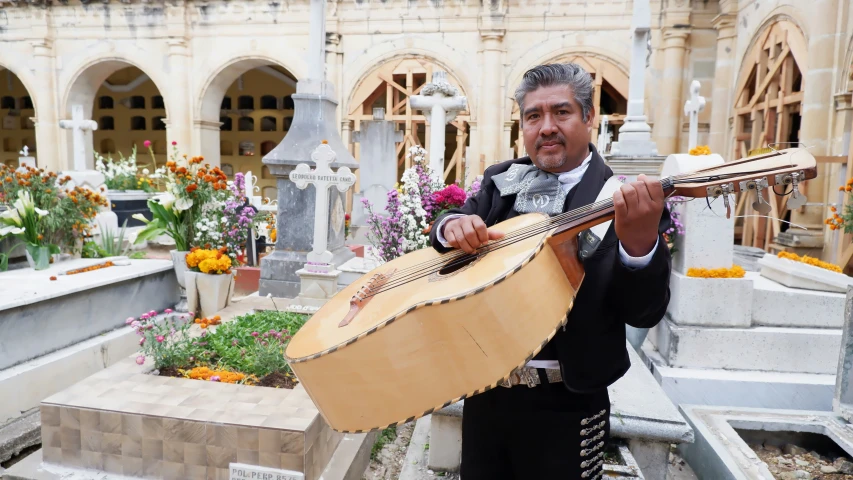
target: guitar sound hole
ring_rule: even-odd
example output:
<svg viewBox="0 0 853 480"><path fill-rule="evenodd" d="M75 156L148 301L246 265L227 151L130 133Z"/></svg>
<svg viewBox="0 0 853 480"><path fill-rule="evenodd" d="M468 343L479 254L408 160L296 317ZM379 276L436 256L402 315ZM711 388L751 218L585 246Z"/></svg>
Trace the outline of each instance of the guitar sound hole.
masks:
<svg viewBox="0 0 853 480"><path fill-rule="evenodd" d="M465 255L461 258L457 259L451 261L446 264L439 270L438 274L441 276L451 275L466 268L476 261L480 257L473 255Z"/></svg>

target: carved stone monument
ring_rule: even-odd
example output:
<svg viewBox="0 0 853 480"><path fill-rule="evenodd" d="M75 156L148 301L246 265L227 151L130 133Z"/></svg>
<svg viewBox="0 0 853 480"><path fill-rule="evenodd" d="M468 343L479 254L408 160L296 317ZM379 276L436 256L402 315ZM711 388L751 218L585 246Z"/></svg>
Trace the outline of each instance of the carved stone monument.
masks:
<svg viewBox="0 0 853 480"><path fill-rule="evenodd" d="M429 166L432 171L434 177L443 182L445 166L445 125L453 121L457 113L467 108L467 98L459 95L458 89L447 81L447 74L443 71L434 71L431 82L422 88L420 94L409 97L410 104L413 109L423 110L430 126Z"/></svg>
<svg viewBox="0 0 853 480"><path fill-rule="evenodd" d="M295 116L288 133L279 145L263 158L263 162L277 178L278 199L277 238L275 251L261 260L261 276L258 289L261 295L272 293L275 297L293 298L301 291L300 277L296 272L304 267L312 247L316 224L314 220L315 196L309 189L301 190L288 178L296 166L308 160L314 148L325 139L337 158L330 168L349 167L352 171L359 167L340 137L336 123L336 103L333 84L325 80L324 70L325 54L325 0L311 0L311 20L308 77L297 82L297 93L292 95L295 107ZM334 189L329 196L329 214L327 250L332 254L331 263L339 265L356 255L344 245L344 222L346 195Z"/></svg>
<svg viewBox="0 0 853 480"><path fill-rule="evenodd" d="M381 214L385 212L388 192L393 189L397 179L396 143L403 141L403 133L397 130L394 122L385 120L385 110L377 107L373 112L373 121L361 121L361 129L353 133L353 142L361 143L360 180L360 193L354 195L352 224L356 228L366 225L367 210L362 204L362 199L367 199L370 203L374 212Z"/></svg>
<svg viewBox="0 0 853 480"><path fill-rule="evenodd" d="M699 95L699 91L701 86L699 81L695 80L691 84L690 90L691 96L684 106L684 114L689 117L689 131L688 150L695 148L698 142L698 114L703 111L705 107L705 98Z"/></svg>

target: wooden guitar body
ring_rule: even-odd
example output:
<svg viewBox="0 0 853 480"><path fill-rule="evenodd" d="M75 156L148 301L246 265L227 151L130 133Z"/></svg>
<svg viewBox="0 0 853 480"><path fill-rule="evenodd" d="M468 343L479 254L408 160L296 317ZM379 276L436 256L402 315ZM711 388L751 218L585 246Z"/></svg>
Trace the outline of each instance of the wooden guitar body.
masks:
<svg viewBox="0 0 853 480"><path fill-rule="evenodd" d="M285 353L292 368L330 426L340 432L366 432L409 421L498 385L516 368L526 363L550 340L565 321L583 276L583 268L574 254L575 263L557 260L576 249L577 231L567 231L554 238L551 230L492 251L453 272L427 274L374 295L345 326L339 326L351 309L350 300L374 274L395 272L384 285L393 287L396 277L418 277L408 273L424 264L440 263L446 259L431 248L416 251L384 264L352 284L323 306L291 341ZM545 215L528 214L500 223L493 228L509 234L542 221Z"/></svg>

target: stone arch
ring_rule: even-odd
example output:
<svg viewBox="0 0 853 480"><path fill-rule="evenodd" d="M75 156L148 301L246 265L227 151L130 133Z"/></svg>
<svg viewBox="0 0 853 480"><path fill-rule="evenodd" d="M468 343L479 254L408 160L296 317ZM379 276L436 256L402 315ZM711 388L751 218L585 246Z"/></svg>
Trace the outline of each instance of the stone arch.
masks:
<svg viewBox="0 0 853 480"><path fill-rule="evenodd" d="M9 52L0 52L0 69L5 83L5 74L7 70L16 77L23 89L33 102L35 110L24 110L20 97L25 95L13 94L14 90L3 94L8 105L10 97L14 106L10 109L4 108L0 116L0 139L3 143L0 147L0 164L11 160L17 167L19 152L25 144L31 153L37 151L38 142L43 140L44 128L36 128L34 132L31 127L37 120L39 103L42 97L31 87L38 84L27 69L18 70L7 65L12 65L11 61L18 61L17 65L27 65L28 59L18 58L10 47ZM38 161L38 166L48 166L48 162ZM6 117L9 112L14 116ZM45 147L49 153L49 147Z"/></svg>
<svg viewBox="0 0 853 480"><path fill-rule="evenodd" d="M349 112L354 94L371 74L387 63L403 57L422 58L438 66L448 74L468 97L468 110L472 113L471 120L476 122L477 100L476 82L467 74L470 63L470 52L452 47L437 39L420 36L409 37L405 39L396 39L373 45L360 55L353 57L352 62L344 63L343 68L345 76L341 92L353 92L345 103L344 108ZM419 47L412 47L411 44L417 44ZM350 77L347 72L354 72Z"/></svg>
<svg viewBox="0 0 853 480"><path fill-rule="evenodd" d="M397 145L398 166L409 168L411 160L405 156L410 147L428 145L431 131L423 112L412 109L409 104L408 98L419 93L422 87L431 81L433 71L445 69L440 63L431 58L403 54L396 56L375 67L359 82L356 90L351 93L347 103L346 118L354 122L354 130L358 130L361 121L373 119L373 107L380 105L386 110L385 118L396 122L400 131L404 134L403 141ZM455 120L445 128L445 164L450 172L456 165L456 179L461 181L463 172L461 167L467 145L468 133L468 122L471 118L472 106L468 103L468 109L457 114ZM450 83L458 87L461 95L468 97L469 93L454 72L448 70L447 75ZM359 149L356 143L355 158L359 158Z"/></svg>
<svg viewBox="0 0 853 480"><path fill-rule="evenodd" d="M802 115L802 105L804 97L804 78L808 68L807 45L803 31L789 17L777 15L750 41L751 47L743 58L738 74L733 103L732 113L734 122L731 158L735 160L768 150L776 144L781 144L777 148L787 148L786 142L798 142ZM770 196L772 210L771 218L760 217L738 220L743 225L741 241L744 245L765 248L783 229L779 218L785 215L784 197ZM739 195L739 208L751 202L752 192Z"/></svg>
<svg viewBox="0 0 853 480"><path fill-rule="evenodd" d="M277 66L287 71L290 78L296 80L305 68L302 62L295 58L280 56L288 54L282 51L280 55L249 54L249 55L239 54L225 60L209 71L199 89L194 108L195 123L198 127L198 136L196 141L201 153L212 165L220 164L221 154L219 150L220 140L220 134L219 123L222 103L229 88L240 76L249 71L260 67ZM238 105L233 103L237 99L232 99L232 108Z"/></svg>
<svg viewBox="0 0 853 480"><path fill-rule="evenodd" d="M122 69L132 67L139 69L154 85L159 93L164 96L166 116L168 118L171 92L163 87L168 84L162 76L162 70L151 64L147 64L128 54L112 51L93 52L93 53L70 68L73 73L66 78L63 74L60 79L60 85L63 79L67 80L68 87L61 94L60 111L64 118L71 118L71 110L73 105L79 104L83 106L85 118L92 119L97 93L105 81L112 75ZM65 161L59 164L69 166L73 163L73 154L72 133L69 129L59 137L64 140ZM88 150L93 145L93 135L90 130L86 135L87 152L86 156L87 162L93 162L92 152Z"/></svg>
<svg viewBox="0 0 853 480"><path fill-rule="evenodd" d="M794 24L801 32L807 43L809 35L809 21L806 13L791 5L778 5L772 2L761 2L756 5L756 9L739 18L738 44L735 58L742 59L738 69L738 73L742 69L747 53L752 51L760 36L779 21L788 21ZM759 18L761 21L752 21Z"/></svg>

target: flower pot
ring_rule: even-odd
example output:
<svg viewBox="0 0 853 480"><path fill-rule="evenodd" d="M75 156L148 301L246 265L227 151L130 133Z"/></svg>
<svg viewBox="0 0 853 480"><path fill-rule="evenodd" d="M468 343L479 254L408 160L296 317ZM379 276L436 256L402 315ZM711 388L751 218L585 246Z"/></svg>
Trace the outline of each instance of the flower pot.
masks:
<svg viewBox="0 0 853 480"><path fill-rule="evenodd" d="M189 270L186 263L186 257L189 252L185 251L171 250L170 253L174 264L174 268L177 278L177 280L181 288L186 289L185 273Z"/></svg>
<svg viewBox="0 0 853 480"><path fill-rule="evenodd" d="M30 267L36 270L44 270L48 268L50 263L51 255L49 247L43 246L37 246L28 244L26 247L26 256Z"/></svg>
<svg viewBox="0 0 853 480"><path fill-rule="evenodd" d="M187 299L189 311L196 312L196 317L211 317L231 303L231 296L234 290L234 277L231 273L218 275L187 271L185 275L187 288Z"/></svg>
<svg viewBox="0 0 853 480"><path fill-rule="evenodd" d="M153 218L147 204L148 199L154 196L154 194L139 190L127 190L125 191L108 191L108 198L111 205L111 209L116 215L118 219L118 225L121 226L126 219L127 221L127 227L140 226L146 225L139 220L132 218L133 215L139 213L149 220Z"/></svg>

